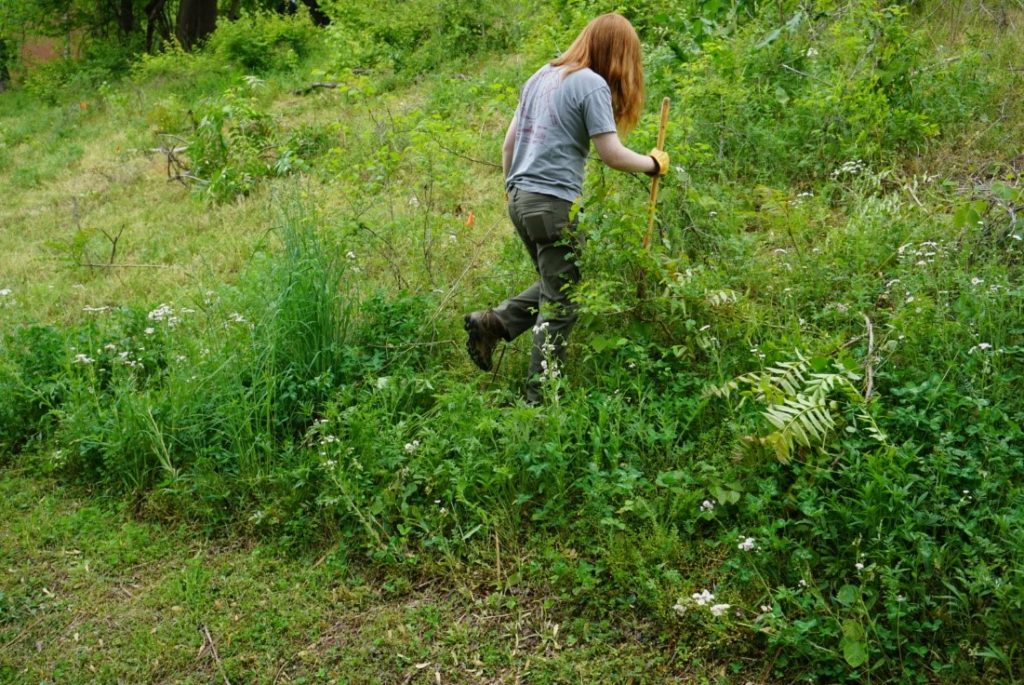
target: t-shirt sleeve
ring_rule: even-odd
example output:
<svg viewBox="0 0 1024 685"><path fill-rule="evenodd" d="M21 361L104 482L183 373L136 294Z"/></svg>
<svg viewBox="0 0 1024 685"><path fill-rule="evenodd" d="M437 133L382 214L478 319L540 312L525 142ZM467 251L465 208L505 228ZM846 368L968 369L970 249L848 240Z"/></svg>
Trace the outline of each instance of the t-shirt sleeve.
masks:
<svg viewBox="0 0 1024 685"><path fill-rule="evenodd" d="M604 133L612 132L617 130L613 112L610 90L606 85L593 90L583 98L583 113L587 132L590 137Z"/></svg>

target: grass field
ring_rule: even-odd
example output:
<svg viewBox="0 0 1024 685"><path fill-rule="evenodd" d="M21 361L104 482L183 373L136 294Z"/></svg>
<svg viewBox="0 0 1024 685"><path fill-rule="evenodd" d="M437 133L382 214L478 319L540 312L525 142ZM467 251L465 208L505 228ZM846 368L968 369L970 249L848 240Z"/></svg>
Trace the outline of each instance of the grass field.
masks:
<svg viewBox="0 0 1024 685"><path fill-rule="evenodd" d="M506 217L498 151L522 82L605 6L599 2L535 3L513 11L413 0L399 17L372 0L318 31L301 17L262 15L222 25L203 51L139 56L115 70L86 49L83 61L40 68L0 99L0 651L2 682L662 683L1019 683L1024 676L1020 639L1024 598L1024 285L1024 155L1024 10L1018 2L800 3L640 3L629 12L644 42L649 107L627 144L641 151L653 145L661 96L674 100L668 138L674 169L663 181L654 249L641 248L649 181L590 164L582 220L580 319L565 372L538 408L521 402L529 341L508 345L496 374L480 374L465 356L461 314L496 303L534 278Z"/></svg>

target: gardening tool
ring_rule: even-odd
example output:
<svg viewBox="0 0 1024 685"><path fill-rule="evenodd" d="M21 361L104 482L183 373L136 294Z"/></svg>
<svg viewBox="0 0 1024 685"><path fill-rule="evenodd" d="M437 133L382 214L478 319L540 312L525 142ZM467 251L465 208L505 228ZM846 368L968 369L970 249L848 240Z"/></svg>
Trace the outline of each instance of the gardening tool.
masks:
<svg viewBox="0 0 1024 685"><path fill-rule="evenodd" d="M657 196L661 174L653 176L649 205L649 217L647 230L644 238L643 245L645 251L649 249L652 238L655 218ZM657 150L663 150L665 141L669 110L670 101L668 97L664 97L662 101L660 123L657 139Z"/></svg>

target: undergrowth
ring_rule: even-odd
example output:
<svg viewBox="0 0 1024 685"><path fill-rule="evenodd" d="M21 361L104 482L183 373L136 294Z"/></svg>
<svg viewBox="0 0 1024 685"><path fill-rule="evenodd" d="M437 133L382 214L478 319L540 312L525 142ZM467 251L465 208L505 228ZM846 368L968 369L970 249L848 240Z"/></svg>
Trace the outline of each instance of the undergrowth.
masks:
<svg viewBox="0 0 1024 685"><path fill-rule="evenodd" d="M501 545L528 551L525 575L507 582L551 587L586 617L644 614L658 640L691 642L740 673L828 682L1014 682L1021 677L1024 511L1022 287L1021 162L1011 144L1021 124L1019 73L1007 68L1021 40L979 9L968 31L944 4L856 2L631 4L628 13L644 37L649 95L673 97L669 144L675 166L662 189L655 249L642 250L646 183L592 165L581 214L581 318L566 374L550 383L541 408L517 401L526 356L511 346L499 375L477 378L461 355L460 312L492 303L530 276L516 243L475 219L473 184L488 184L491 205L500 201L500 181L493 167L519 82L606 4L566 1L518 18L480 7L414 2L405 14L382 16L373 3L340 18L322 39L296 20L257 16L219 30L205 52L144 58L124 88L154 89L147 130L166 141L200 206L268 200L268 234L235 281L181 293L180 299L93 307L68 326L34 321L13 288L2 290L8 326L0 343L0 446L7 462L37 450L50 471L130 496L141 514L269 537L300 546L336 544L347 554L393 568L491 559ZM293 123L275 107L304 75L338 77L330 104L369 112L368 122ZM221 64L229 73L185 93L168 92L166 78L210 69ZM510 50L518 39L531 62L471 69L478 52ZM636 149L652 146L657 123L650 113L628 141ZM391 110L386 94L425 91L424 106ZM320 50L327 56L305 72L295 66ZM1020 10L1009 3L1003 19L1019 23Z"/></svg>

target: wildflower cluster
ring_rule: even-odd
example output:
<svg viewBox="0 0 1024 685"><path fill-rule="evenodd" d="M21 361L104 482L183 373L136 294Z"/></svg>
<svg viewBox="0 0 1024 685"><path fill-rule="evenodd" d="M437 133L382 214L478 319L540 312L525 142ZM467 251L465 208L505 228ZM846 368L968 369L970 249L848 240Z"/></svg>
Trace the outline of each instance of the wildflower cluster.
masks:
<svg viewBox="0 0 1024 685"><path fill-rule="evenodd" d="M860 159L846 161L831 173L831 178L838 179L844 176L854 177L863 173L866 168L864 161Z"/></svg>
<svg viewBox="0 0 1024 685"><path fill-rule="evenodd" d="M176 315L173 309L168 304L161 304L155 309L149 312L146 319L156 322L163 322L169 327L174 327L180 322L180 318ZM184 313L192 312L194 310L183 310Z"/></svg>
<svg viewBox="0 0 1024 685"><path fill-rule="evenodd" d="M898 248L897 253L900 260L904 262L912 261L915 266L923 267L933 263L938 258L947 257L949 254L949 247L942 243L937 241L923 241L916 244L912 242L902 245Z"/></svg>
<svg viewBox="0 0 1024 685"><path fill-rule="evenodd" d="M540 381L544 383L555 380L560 377L560 369L557 359L555 358L556 350L555 344L547 333L549 326L549 322L544 321L534 326L533 333L543 337L540 349L542 356Z"/></svg>

